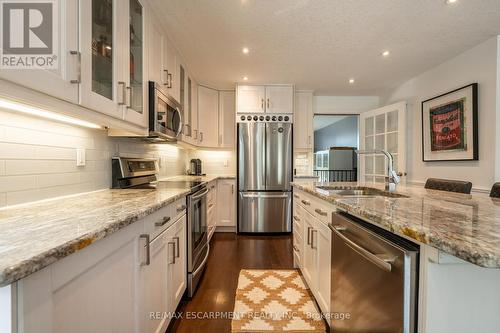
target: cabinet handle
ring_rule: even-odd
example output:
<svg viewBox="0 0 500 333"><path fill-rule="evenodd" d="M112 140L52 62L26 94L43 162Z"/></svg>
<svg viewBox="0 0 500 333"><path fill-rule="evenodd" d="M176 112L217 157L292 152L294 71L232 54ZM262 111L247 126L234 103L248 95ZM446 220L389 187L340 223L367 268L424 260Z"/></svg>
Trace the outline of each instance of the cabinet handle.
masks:
<svg viewBox="0 0 500 333"><path fill-rule="evenodd" d="M121 101L117 104L120 105L125 105L126 93L126 83L122 81L118 81L117 83L120 87L121 84L122 88L121 90L122 92Z"/></svg>
<svg viewBox="0 0 500 333"><path fill-rule="evenodd" d="M203 142L203 132L200 131L199 133L200 135L200 142Z"/></svg>
<svg viewBox="0 0 500 333"><path fill-rule="evenodd" d="M294 193L293 197L298 199L299 197L299 195L295 194Z"/></svg>
<svg viewBox="0 0 500 333"><path fill-rule="evenodd" d="M172 257L172 261L169 261L169 264L175 264L175 257L176 259L175 253L176 249L176 245L174 241L170 241L172 242L168 242L168 246L172 245L173 253ZM170 250L169 248L168 253L170 256Z"/></svg>
<svg viewBox="0 0 500 333"><path fill-rule="evenodd" d="M72 84L77 84L81 83L81 53L78 51L72 50L68 52L71 54L69 55L77 56L77 78L69 81Z"/></svg>
<svg viewBox="0 0 500 333"><path fill-rule="evenodd" d="M271 108L270 107L270 100L271 99L267 98L267 109Z"/></svg>
<svg viewBox="0 0 500 333"><path fill-rule="evenodd" d="M307 245L310 245L311 243L310 234L311 236L311 231L312 227L308 227L307 230Z"/></svg>
<svg viewBox="0 0 500 333"><path fill-rule="evenodd" d="M315 208L315 212L320 215L322 216L326 216L329 214L326 212L322 211L322 210L317 208L316 210Z"/></svg>
<svg viewBox="0 0 500 333"><path fill-rule="evenodd" d="M191 135L191 125L187 124L184 125L185 129L185 135L190 137ZM189 127L189 131L188 129Z"/></svg>
<svg viewBox="0 0 500 333"><path fill-rule="evenodd" d="M307 206L311 205L310 204L310 202L306 200L301 200L302 204L306 205Z"/></svg>
<svg viewBox="0 0 500 333"><path fill-rule="evenodd" d="M168 89L172 88L172 75L173 74L169 73L167 74L168 84L167 88L170 88Z"/></svg>
<svg viewBox="0 0 500 333"><path fill-rule="evenodd" d="M167 86L168 85L168 81L169 73L167 69L164 69L163 72L164 73L166 74L166 80L164 80L163 85Z"/></svg>
<svg viewBox="0 0 500 333"><path fill-rule="evenodd" d="M127 86L126 89L129 93L129 104L126 105L127 108L132 108L132 88L129 86Z"/></svg>
<svg viewBox="0 0 500 333"><path fill-rule="evenodd" d="M298 216L294 215L293 218L295 221L300 221L300 218Z"/></svg>
<svg viewBox="0 0 500 333"><path fill-rule="evenodd" d="M231 187L231 194L234 194L234 184L232 184Z"/></svg>
<svg viewBox="0 0 500 333"><path fill-rule="evenodd" d="M314 232L315 233L317 234L317 230L313 229L312 228L311 235L311 248L313 249L317 249L317 245L315 245L314 238L315 240L314 236Z"/></svg>
<svg viewBox="0 0 500 333"><path fill-rule="evenodd" d="M166 217L163 217L162 221L158 222L155 223L156 228L157 227L159 227L163 226L171 220L171 217L170 217L164 216Z"/></svg>
<svg viewBox="0 0 500 333"><path fill-rule="evenodd" d="M264 110L264 99L261 99L261 109Z"/></svg>
<svg viewBox="0 0 500 333"><path fill-rule="evenodd" d="M177 213L178 212L184 211L186 209L186 205L182 205L182 206L177 207L176 211L177 209Z"/></svg>
<svg viewBox="0 0 500 333"><path fill-rule="evenodd" d="M179 258L180 256L180 247L179 243L180 243L179 237L175 237L172 239L174 239L176 243L175 254L175 258ZM175 259L174 262L175 264Z"/></svg>
<svg viewBox="0 0 500 333"><path fill-rule="evenodd" d="M198 138L198 130L194 129L196 130L193 130L193 131L195 135L194 139L197 140Z"/></svg>
<svg viewBox="0 0 500 333"><path fill-rule="evenodd" d="M146 259L145 263L142 263L141 266L148 265L150 265L150 238L149 234L142 234L138 237L144 239L145 239L146 247Z"/></svg>

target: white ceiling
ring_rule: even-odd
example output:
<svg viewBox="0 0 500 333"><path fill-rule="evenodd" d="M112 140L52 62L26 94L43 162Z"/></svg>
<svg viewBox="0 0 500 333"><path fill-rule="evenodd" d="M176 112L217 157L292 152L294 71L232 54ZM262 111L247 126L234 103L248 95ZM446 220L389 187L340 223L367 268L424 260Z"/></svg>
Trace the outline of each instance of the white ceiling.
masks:
<svg viewBox="0 0 500 333"><path fill-rule="evenodd" d="M314 131L316 131L328 126L329 126L337 122L346 118L347 116L324 115L323 115L315 115L313 119L313 123Z"/></svg>
<svg viewBox="0 0 500 333"><path fill-rule="evenodd" d="M500 33L500 0L462 0L450 5L445 4L445 0L204 0L152 0L160 17L194 77L202 83L219 88L231 88L246 75L251 83L294 83L300 89L313 89L319 95L360 95L375 94L392 87ZM382 58L381 53L386 48L392 53L388 58ZM244 55L241 51L244 46L250 47L250 54ZM349 85L347 80L352 77L356 79L355 85Z"/></svg>

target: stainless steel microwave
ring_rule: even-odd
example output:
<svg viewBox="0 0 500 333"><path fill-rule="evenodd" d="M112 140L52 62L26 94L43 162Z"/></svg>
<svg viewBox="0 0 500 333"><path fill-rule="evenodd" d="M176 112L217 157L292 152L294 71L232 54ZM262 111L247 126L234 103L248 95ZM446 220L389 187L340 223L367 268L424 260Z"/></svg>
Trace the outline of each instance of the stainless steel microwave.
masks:
<svg viewBox="0 0 500 333"><path fill-rule="evenodd" d="M149 81L149 138L158 138L159 140L176 141L181 134L183 126L183 111L181 105L162 92L160 85L153 81Z"/></svg>

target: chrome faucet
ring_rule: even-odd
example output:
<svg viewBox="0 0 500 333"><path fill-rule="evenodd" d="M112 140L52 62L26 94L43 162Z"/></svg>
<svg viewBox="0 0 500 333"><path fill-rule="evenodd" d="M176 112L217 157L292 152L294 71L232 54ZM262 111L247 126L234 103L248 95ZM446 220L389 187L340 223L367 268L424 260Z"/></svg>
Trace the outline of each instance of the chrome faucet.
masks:
<svg viewBox="0 0 500 333"><path fill-rule="evenodd" d="M386 156L388 160L388 176L385 177L385 189L390 192L394 192L396 189L396 185L400 182L400 178L394 169L394 160L392 154L384 150L356 150L355 152L359 155L363 154L370 155L380 155L382 154Z"/></svg>

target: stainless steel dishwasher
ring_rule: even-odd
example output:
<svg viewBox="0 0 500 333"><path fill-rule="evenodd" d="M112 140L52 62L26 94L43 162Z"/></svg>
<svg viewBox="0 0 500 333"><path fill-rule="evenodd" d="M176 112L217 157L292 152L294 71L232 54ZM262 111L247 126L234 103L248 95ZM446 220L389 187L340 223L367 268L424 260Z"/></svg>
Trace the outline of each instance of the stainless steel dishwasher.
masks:
<svg viewBox="0 0 500 333"><path fill-rule="evenodd" d="M331 299L331 332L354 332L358 333L375 332L397 332L412 333L416 332L417 290L419 249L417 245L377 227L343 213L334 213L330 227L332 231Z"/></svg>

